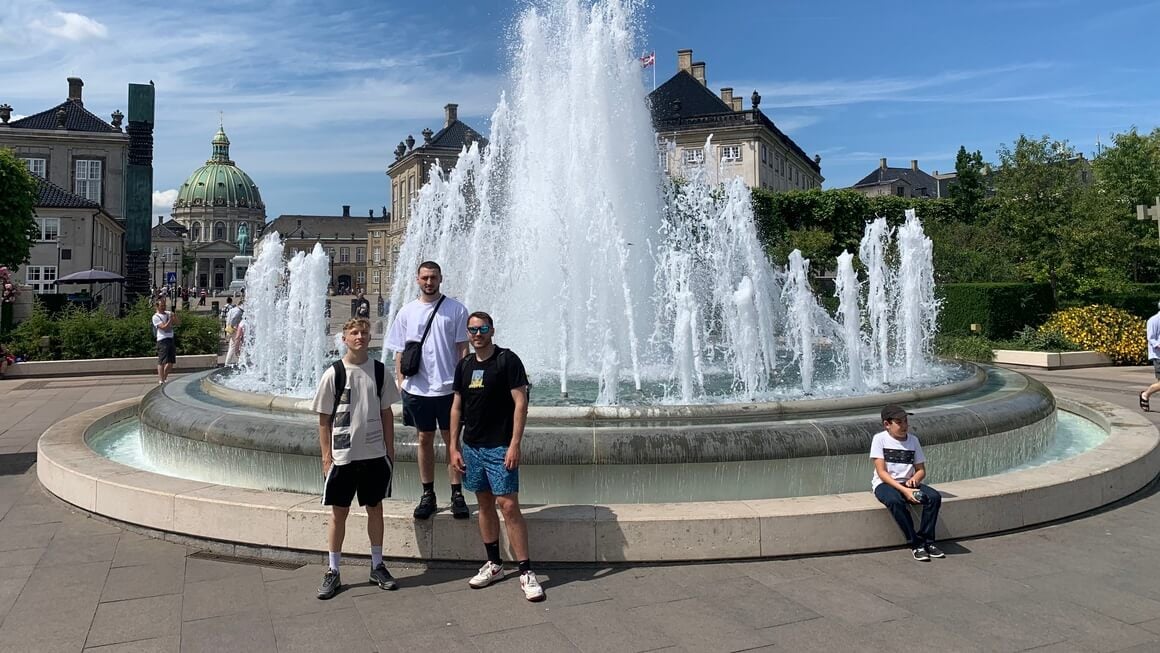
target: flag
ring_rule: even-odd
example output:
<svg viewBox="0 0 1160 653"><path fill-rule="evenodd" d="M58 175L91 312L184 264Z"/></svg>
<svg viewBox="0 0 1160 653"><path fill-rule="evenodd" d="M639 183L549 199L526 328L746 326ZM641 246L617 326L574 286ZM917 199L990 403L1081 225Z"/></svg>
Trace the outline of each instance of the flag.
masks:
<svg viewBox="0 0 1160 653"><path fill-rule="evenodd" d="M647 68L655 64L655 51L645 54L640 57L640 61L643 68Z"/></svg>

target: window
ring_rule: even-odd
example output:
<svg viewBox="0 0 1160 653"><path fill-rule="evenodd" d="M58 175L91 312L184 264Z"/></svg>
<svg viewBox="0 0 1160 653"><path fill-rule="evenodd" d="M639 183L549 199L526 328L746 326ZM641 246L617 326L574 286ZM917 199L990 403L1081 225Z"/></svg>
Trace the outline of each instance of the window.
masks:
<svg viewBox="0 0 1160 653"><path fill-rule="evenodd" d="M381 277L380 273L377 269L372 275L373 283L377 286L381 284Z"/></svg>
<svg viewBox="0 0 1160 653"><path fill-rule="evenodd" d="M191 241L197 242L201 240L201 227L200 223L195 222L192 226L190 231L191 235Z"/></svg>
<svg viewBox="0 0 1160 653"><path fill-rule="evenodd" d="M33 288L35 293L41 294L53 292L57 275L57 270L56 266L26 266L26 283Z"/></svg>
<svg viewBox="0 0 1160 653"><path fill-rule="evenodd" d="M361 247L357 247L356 250L356 260L355 258L356 263L365 263L365 248Z"/></svg>
<svg viewBox="0 0 1160 653"><path fill-rule="evenodd" d="M60 251L60 256L61 260L72 260L72 248L62 248Z"/></svg>
<svg viewBox="0 0 1160 653"><path fill-rule="evenodd" d="M46 178L45 170L46 166L46 160L42 158L23 158L27 165L29 172L42 178Z"/></svg>
<svg viewBox="0 0 1160 653"><path fill-rule="evenodd" d="M59 218L53 217L36 218L39 229L39 242L56 242L59 238Z"/></svg>
<svg viewBox="0 0 1160 653"><path fill-rule="evenodd" d="M75 167L76 176L75 183L75 193L80 196L99 203L101 202L102 160L77 160Z"/></svg>
<svg viewBox="0 0 1160 653"><path fill-rule="evenodd" d="M703 148L686 148L683 152L683 160L686 165L701 165L704 161L704 152Z"/></svg>
<svg viewBox="0 0 1160 653"><path fill-rule="evenodd" d="M225 235L226 231L225 223L220 221L215 223L213 228L214 240L225 240Z"/></svg>
<svg viewBox="0 0 1160 653"><path fill-rule="evenodd" d="M896 195L901 197L905 195L905 191L904 187L900 185L896 189Z"/></svg>
<svg viewBox="0 0 1160 653"><path fill-rule="evenodd" d="M341 247L339 251L340 252L339 259L340 263L350 263L350 247Z"/></svg>
<svg viewBox="0 0 1160 653"><path fill-rule="evenodd" d="M373 260L376 265L381 264L382 260L382 251L381 247L375 247L373 250Z"/></svg>
<svg viewBox="0 0 1160 653"><path fill-rule="evenodd" d="M724 145L720 147L720 160L723 162L740 162L742 159L742 151L740 145Z"/></svg>
<svg viewBox="0 0 1160 653"><path fill-rule="evenodd" d="M658 166L661 171L667 171L668 167L668 161L667 152L661 151L658 154Z"/></svg>
<svg viewBox="0 0 1160 653"><path fill-rule="evenodd" d="M763 143L761 146L761 159L763 164L767 163L767 159L768 153L766 144Z"/></svg>
<svg viewBox="0 0 1160 653"><path fill-rule="evenodd" d="M364 270L359 270L356 275L357 283L359 287L365 286L366 274Z"/></svg>

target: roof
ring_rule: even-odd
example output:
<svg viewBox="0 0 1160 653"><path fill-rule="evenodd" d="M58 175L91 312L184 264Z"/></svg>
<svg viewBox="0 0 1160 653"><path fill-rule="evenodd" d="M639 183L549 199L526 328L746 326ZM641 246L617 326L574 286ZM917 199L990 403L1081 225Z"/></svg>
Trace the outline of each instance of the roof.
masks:
<svg viewBox="0 0 1160 653"><path fill-rule="evenodd" d="M161 225L155 225L151 230L151 239L156 240L177 240L179 241L183 239L180 234L172 230L162 223Z"/></svg>
<svg viewBox="0 0 1160 653"><path fill-rule="evenodd" d="M468 125L456 119L452 124L446 126L434 135L430 143L424 143L421 147L442 148L459 150L470 142L478 142L481 148L485 147L489 141Z"/></svg>
<svg viewBox="0 0 1160 653"><path fill-rule="evenodd" d="M52 183L45 179L37 176L39 196L36 206L46 208L65 208L100 209L99 203L72 193L57 185Z"/></svg>
<svg viewBox="0 0 1160 653"><path fill-rule="evenodd" d="M365 239L367 234L368 218L355 216L285 215L281 215L263 227L261 235L275 231L285 238L303 239L336 238L336 233L339 238Z"/></svg>
<svg viewBox="0 0 1160 653"><path fill-rule="evenodd" d="M910 168L894 167L884 167L879 167L852 186L852 188L867 187L889 184L894 182L903 181L915 189L926 188L931 195L937 195L938 180L924 171Z"/></svg>
<svg viewBox="0 0 1160 653"><path fill-rule="evenodd" d="M63 106L65 112L64 129L75 131L121 133L119 129L114 127L86 109L79 103L73 100L67 100L62 103L50 109L8 123L9 128L38 129L59 129L57 113Z"/></svg>
<svg viewBox="0 0 1160 653"><path fill-rule="evenodd" d="M260 210L265 208L258 188L252 179L228 157L230 143L223 128L219 128L212 141L212 155L205 165L194 171L182 185L174 204L174 208L207 206L251 208Z"/></svg>
<svg viewBox="0 0 1160 653"><path fill-rule="evenodd" d="M695 129L760 125L771 131L777 139L800 158L802 162L820 174L820 164L812 158L795 142L777 127L771 119L758 109L735 111L719 97L686 71L681 70L648 95L654 128L659 133Z"/></svg>

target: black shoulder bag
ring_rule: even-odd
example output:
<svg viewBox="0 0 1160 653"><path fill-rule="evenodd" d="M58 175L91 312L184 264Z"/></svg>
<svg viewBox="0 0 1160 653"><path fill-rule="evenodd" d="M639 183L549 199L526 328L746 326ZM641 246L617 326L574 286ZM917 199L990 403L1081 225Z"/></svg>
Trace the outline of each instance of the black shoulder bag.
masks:
<svg viewBox="0 0 1160 653"><path fill-rule="evenodd" d="M416 375L420 370L422 359L422 347L429 334L433 322L442 303L446 296L442 296L436 304L427 322L424 333L420 341L407 341L404 349L401 354L400 369L401 373L406 377L410 377Z"/></svg>

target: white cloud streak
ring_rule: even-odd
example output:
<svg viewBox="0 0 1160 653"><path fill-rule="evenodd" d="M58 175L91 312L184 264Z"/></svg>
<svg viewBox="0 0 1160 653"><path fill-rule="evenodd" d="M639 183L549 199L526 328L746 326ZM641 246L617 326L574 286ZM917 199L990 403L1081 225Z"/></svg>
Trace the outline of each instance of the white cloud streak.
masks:
<svg viewBox="0 0 1160 653"><path fill-rule="evenodd" d="M105 25L87 16L78 13L61 11L52 11L52 20L35 20L29 25L35 30L69 41L82 41L94 38L101 39L108 37L108 30Z"/></svg>

